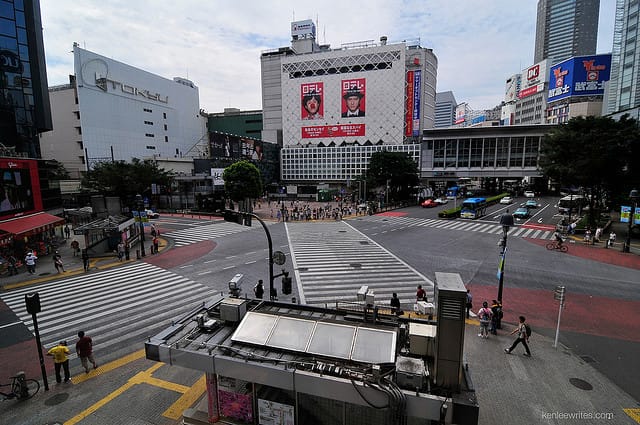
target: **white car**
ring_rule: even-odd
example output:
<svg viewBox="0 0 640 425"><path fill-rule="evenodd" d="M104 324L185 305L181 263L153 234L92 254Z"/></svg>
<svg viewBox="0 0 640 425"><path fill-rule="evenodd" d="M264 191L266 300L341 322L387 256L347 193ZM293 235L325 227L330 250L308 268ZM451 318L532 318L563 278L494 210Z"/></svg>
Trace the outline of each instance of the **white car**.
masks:
<svg viewBox="0 0 640 425"><path fill-rule="evenodd" d="M440 197L442 198L437 198L433 201L436 202L438 204L446 204L448 203L448 199L445 197Z"/></svg>
<svg viewBox="0 0 640 425"><path fill-rule="evenodd" d="M145 210L146 216L151 219L155 219L159 218L160 214L151 210Z"/></svg>
<svg viewBox="0 0 640 425"><path fill-rule="evenodd" d="M513 198L509 196L505 196L500 200L500 204L511 204L513 202Z"/></svg>
<svg viewBox="0 0 640 425"><path fill-rule="evenodd" d="M535 193L532 191L525 191L524 194L525 197L529 198L533 198L535 197Z"/></svg>

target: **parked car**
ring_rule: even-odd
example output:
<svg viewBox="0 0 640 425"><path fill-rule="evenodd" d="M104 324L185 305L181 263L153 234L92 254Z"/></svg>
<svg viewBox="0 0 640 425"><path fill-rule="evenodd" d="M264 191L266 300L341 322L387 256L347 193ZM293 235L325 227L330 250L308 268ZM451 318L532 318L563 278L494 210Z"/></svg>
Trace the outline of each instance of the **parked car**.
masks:
<svg viewBox="0 0 640 425"><path fill-rule="evenodd" d="M447 197L443 197L445 196L438 198L437 197L434 201L438 204L447 204L448 202L448 201Z"/></svg>
<svg viewBox="0 0 640 425"><path fill-rule="evenodd" d="M525 219L529 217L530 213L528 208L522 207L519 208L518 207L514 213L513 212L513 217L521 219Z"/></svg>
<svg viewBox="0 0 640 425"><path fill-rule="evenodd" d="M525 203L525 207L530 208L537 208L538 205L536 201L534 200L527 200Z"/></svg>
<svg viewBox="0 0 640 425"><path fill-rule="evenodd" d="M509 196L505 196L500 200L500 204L511 204L513 202L513 198Z"/></svg>
<svg viewBox="0 0 640 425"><path fill-rule="evenodd" d="M535 193L532 191L525 191L524 194L525 197L529 198L533 198L535 197Z"/></svg>
<svg viewBox="0 0 640 425"><path fill-rule="evenodd" d="M146 211L145 209L146 216L151 219L156 219L160 217L159 213L147 209Z"/></svg>
<svg viewBox="0 0 640 425"><path fill-rule="evenodd" d="M435 202L435 200L429 198L422 202L421 205L424 208L430 208L438 206L438 203Z"/></svg>

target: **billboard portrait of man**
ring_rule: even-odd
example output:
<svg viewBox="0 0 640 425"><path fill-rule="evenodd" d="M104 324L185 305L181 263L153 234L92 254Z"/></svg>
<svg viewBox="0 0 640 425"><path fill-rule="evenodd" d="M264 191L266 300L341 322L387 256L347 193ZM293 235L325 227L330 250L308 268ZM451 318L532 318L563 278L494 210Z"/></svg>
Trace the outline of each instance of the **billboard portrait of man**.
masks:
<svg viewBox="0 0 640 425"><path fill-rule="evenodd" d="M342 105L342 118L353 117L365 117L365 96L366 92L365 87L365 79L342 80L342 96L343 100Z"/></svg>
<svg viewBox="0 0 640 425"><path fill-rule="evenodd" d="M323 84L321 81L316 83L301 84L301 118L304 120L314 120L323 118Z"/></svg>

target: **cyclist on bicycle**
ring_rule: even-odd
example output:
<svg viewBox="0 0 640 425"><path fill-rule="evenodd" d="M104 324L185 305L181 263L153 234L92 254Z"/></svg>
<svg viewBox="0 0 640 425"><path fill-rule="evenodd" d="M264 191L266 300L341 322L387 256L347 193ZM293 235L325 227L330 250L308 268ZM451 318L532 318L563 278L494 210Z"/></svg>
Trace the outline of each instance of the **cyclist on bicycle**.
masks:
<svg viewBox="0 0 640 425"><path fill-rule="evenodd" d="M554 234L554 235L556 242L558 248L562 247L564 240L561 234L557 229Z"/></svg>

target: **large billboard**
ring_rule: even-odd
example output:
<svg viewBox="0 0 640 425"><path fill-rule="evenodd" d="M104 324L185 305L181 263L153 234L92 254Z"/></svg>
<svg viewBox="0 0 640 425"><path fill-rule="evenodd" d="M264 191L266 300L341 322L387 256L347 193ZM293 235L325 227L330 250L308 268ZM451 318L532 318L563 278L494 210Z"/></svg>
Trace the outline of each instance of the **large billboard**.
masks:
<svg viewBox="0 0 640 425"><path fill-rule="evenodd" d="M282 98L282 136L284 146L309 146L348 143L382 142L392 144L402 144L404 140L407 101L404 95L407 91L406 84L405 49L400 45L386 45L362 49L333 50L306 55L291 55L282 58L281 88ZM412 111L412 132L418 130L423 112L416 108ZM413 102L419 102L419 98L415 98Z"/></svg>
<svg viewBox="0 0 640 425"><path fill-rule="evenodd" d="M546 59L533 65L524 70L521 75L520 82L521 86L518 95L520 99L545 91L545 83L547 82L548 72L548 62Z"/></svg>
<svg viewBox="0 0 640 425"><path fill-rule="evenodd" d="M23 215L27 213L34 212L42 210L42 205L37 167L37 162L34 160L26 160L2 158L0 161L0 219L4 219Z"/></svg>
<svg viewBox="0 0 640 425"><path fill-rule="evenodd" d="M301 36L303 37L309 35L315 37L316 33L316 29L315 25L312 20L305 20L303 21L297 21L291 23L291 34L294 39Z"/></svg>
<svg viewBox="0 0 640 425"><path fill-rule="evenodd" d="M311 83L307 83L301 84L301 118L304 120L318 120L323 118L323 82L315 82Z"/></svg>
<svg viewBox="0 0 640 425"><path fill-rule="evenodd" d="M555 65L551 67L549 74L550 80L548 94L548 102L555 101L570 97L581 96L604 95L604 83L610 79L611 58L611 54L603 54L601 55L594 55L574 57Z"/></svg>
<svg viewBox="0 0 640 425"><path fill-rule="evenodd" d="M421 104L420 88L421 82L421 70L407 71L406 105L405 106L405 136L419 136L419 132Z"/></svg>
<svg viewBox="0 0 640 425"><path fill-rule="evenodd" d="M219 132L210 132L209 137L210 149L212 158L219 158L239 160L244 159L258 161L262 161L263 157L263 150L262 141Z"/></svg>

